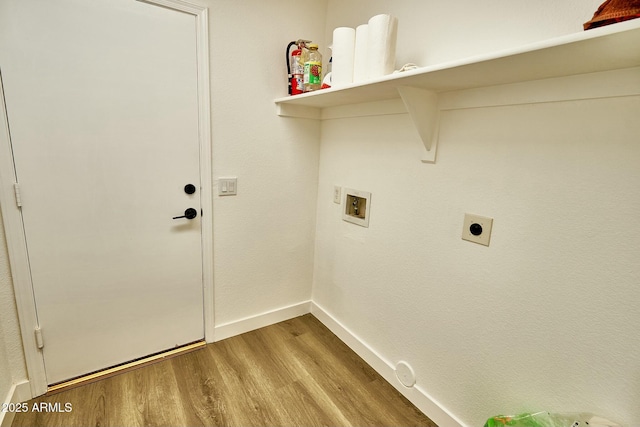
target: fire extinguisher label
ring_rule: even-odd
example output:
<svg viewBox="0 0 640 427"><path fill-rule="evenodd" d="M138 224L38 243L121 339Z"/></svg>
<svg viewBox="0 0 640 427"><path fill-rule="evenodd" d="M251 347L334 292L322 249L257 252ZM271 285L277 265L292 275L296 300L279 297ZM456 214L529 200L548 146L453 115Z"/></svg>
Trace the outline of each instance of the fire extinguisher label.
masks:
<svg viewBox="0 0 640 427"><path fill-rule="evenodd" d="M304 67L301 61L301 50L295 50L291 58L291 68L292 72L291 87L291 94L294 95L300 94L304 92L303 81Z"/></svg>
<svg viewBox="0 0 640 427"><path fill-rule="evenodd" d="M292 95L304 93L303 92L303 77L302 75L298 75L293 77L292 82Z"/></svg>
<svg viewBox="0 0 640 427"><path fill-rule="evenodd" d="M321 84L321 80L322 68L321 62L309 61L310 62L305 62L304 67L304 85L310 85Z"/></svg>
<svg viewBox="0 0 640 427"><path fill-rule="evenodd" d="M292 74L298 74L302 75L303 73L303 65L299 60L300 56L299 55L293 57L291 69L292 69Z"/></svg>

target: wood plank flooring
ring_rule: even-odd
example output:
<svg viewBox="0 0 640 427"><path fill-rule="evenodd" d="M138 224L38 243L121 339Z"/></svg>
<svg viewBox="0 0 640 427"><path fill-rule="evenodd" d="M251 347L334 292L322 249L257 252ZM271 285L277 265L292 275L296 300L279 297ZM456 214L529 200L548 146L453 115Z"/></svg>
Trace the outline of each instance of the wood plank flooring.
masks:
<svg viewBox="0 0 640 427"><path fill-rule="evenodd" d="M218 342L196 351L73 389L29 401L29 412L16 414L12 427L33 426L102 426L403 426L437 426L399 393L312 315L306 315ZM49 408L60 412L32 411L33 404L50 403ZM71 405L71 412L64 412L66 403Z"/></svg>

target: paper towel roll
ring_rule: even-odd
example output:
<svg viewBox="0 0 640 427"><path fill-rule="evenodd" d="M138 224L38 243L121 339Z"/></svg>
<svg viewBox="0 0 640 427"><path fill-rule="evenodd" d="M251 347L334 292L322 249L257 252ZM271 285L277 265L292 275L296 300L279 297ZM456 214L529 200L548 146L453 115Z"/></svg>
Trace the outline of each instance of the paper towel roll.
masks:
<svg viewBox="0 0 640 427"><path fill-rule="evenodd" d="M346 27L340 27L335 29L333 33L332 64L332 87L338 87L353 83L354 62L355 40L355 29Z"/></svg>
<svg viewBox="0 0 640 427"><path fill-rule="evenodd" d="M369 78L375 78L390 74L394 71L395 65L396 46L397 38L397 18L387 14L381 14L373 17L369 20L368 25L368 73Z"/></svg>
<svg viewBox="0 0 640 427"><path fill-rule="evenodd" d="M368 30L368 24L357 26L356 30L354 62L354 73L353 82L361 82L367 80L368 76Z"/></svg>

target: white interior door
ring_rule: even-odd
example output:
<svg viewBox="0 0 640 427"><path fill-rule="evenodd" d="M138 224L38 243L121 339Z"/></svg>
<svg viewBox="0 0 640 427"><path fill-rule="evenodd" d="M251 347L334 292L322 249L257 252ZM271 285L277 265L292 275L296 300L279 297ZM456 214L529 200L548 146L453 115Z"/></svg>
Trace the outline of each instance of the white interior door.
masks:
<svg viewBox="0 0 640 427"><path fill-rule="evenodd" d="M21 188L22 212L37 314L44 340L43 352L47 382L51 384L204 338L196 46L194 18L190 15L132 0L2 0L0 7L0 58L16 173ZM198 213L195 219L178 218L190 207ZM187 194L183 188L188 184L196 186L195 194Z"/></svg>

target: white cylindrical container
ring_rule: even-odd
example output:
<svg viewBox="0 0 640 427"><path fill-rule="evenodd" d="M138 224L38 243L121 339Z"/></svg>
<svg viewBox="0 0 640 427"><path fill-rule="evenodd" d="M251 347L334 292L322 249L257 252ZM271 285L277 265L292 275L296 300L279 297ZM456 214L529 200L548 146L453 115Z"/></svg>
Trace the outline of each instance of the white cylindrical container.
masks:
<svg viewBox="0 0 640 427"><path fill-rule="evenodd" d="M346 27L340 27L335 29L333 33L332 64L332 87L337 87L344 86L353 82L355 42L355 29Z"/></svg>
<svg viewBox="0 0 640 427"><path fill-rule="evenodd" d="M369 78L376 78L393 73L395 66L396 47L397 37L397 18L387 14L381 14L371 18L368 23L368 60Z"/></svg>
<svg viewBox="0 0 640 427"><path fill-rule="evenodd" d="M356 28L355 48L354 59L354 73L353 82L361 82L368 79L368 28L368 24L363 24Z"/></svg>

